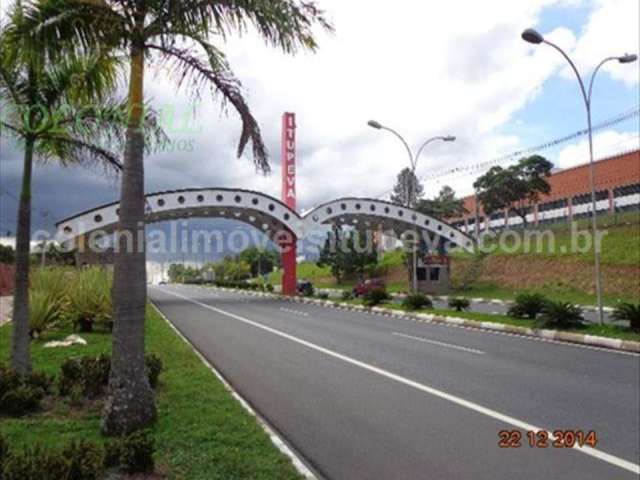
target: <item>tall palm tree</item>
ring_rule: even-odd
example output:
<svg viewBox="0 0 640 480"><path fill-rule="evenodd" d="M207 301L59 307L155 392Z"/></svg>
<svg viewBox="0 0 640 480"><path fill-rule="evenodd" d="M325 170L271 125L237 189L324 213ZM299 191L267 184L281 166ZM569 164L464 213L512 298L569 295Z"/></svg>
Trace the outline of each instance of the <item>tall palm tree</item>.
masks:
<svg viewBox="0 0 640 480"><path fill-rule="evenodd" d="M121 188L119 234L122 243L115 256L113 300L114 308L113 350L108 399L105 405L102 428L105 434L125 433L148 425L155 417L154 399L145 374L144 359L144 313L146 301L146 279L144 241L144 148L145 144L140 129L146 67L152 57L172 67L178 86L187 85L193 95L198 96L205 87L225 104L230 104L240 116L242 126L237 153L239 157L251 140L255 166L266 173L269 169L268 156L258 125L243 96L240 83L233 74L222 50L212 42L224 43L230 34L246 32L251 27L268 43L290 54L302 49L314 51L317 45L313 30L316 26L328 30L333 28L313 1L283 0L50 0L40 2L49 19L41 31L53 30L51 39L72 36L85 43L95 42L105 48L118 50L128 57L129 67L128 109L129 113ZM127 251L125 243L126 238L133 238L133 248Z"/></svg>
<svg viewBox="0 0 640 480"><path fill-rule="evenodd" d="M110 172L119 172L122 168L117 149L124 139L125 104L114 100L110 95L116 85L119 67L114 56L96 53L80 55L70 46L48 52L44 41L33 27L35 11L31 5L16 2L0 29L0 132L16 139L24 148L24 164L17 219L15 283L11 363L18 372L25 373L31 369L30 352L28 298L31 225L32 172L35 159L43 162L56 161L64 165L84 164L97 165ZM154 131L156 136L163 134L156 126L152 111L147 114L147 131Z"/></svg>

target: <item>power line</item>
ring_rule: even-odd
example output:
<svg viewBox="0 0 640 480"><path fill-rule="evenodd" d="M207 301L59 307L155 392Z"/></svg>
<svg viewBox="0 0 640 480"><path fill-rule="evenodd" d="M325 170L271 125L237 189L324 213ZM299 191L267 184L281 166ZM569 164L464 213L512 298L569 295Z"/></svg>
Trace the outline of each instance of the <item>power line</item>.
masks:
<svg viewBox="0 0 640 480"><path fill-rule="evenodd" d="M455 174L466 173L472 173L485 170L491 167L510 162L516 158L520 158L525 155L549 149L576 139L588 134L588 129L583 129L566 136L560 137L535 146L519 150L513 152L493 159L478 163L445 169L425 175L419 178L420 181L431 180ZM592 131L596 132L636 117L640 116L640 108L634 108L610 118L592 127ZM374 198L381 198L386 196L392 192L392 188Z"/></svg>

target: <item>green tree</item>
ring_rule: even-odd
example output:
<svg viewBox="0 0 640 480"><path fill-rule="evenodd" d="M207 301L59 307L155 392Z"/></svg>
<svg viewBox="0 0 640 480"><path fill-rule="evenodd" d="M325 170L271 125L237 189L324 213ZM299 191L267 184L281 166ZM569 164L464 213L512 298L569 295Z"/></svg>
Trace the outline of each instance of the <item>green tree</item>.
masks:
<svg viewBox="0 0 640 480"><path fill-rule="evenodd" d="M424 187L414 173L410 168L405 168L398 174L396 183L393 188L393 192L390 198L392 202L402 206L415 205L418 200L424 195Z"/></svg>
<svg viewBox="0 0 640 480"><path fill-rule="evenodd" d="M374 244L366 234L357 230L345 231L338 225L334 225L328 234L318 260L317 265L321 267L328 266L331 270L332 274L336 279L337 283L341 283L343 279L355 276L362 276L368 271L377 265L377 252Z"/></svg>
<svg viewBox="0 0 640 480"><path fill-rule="evenodd" d="M15 253L14 248L8 245L0 245L0 263L5 263L10 264L14 263L15 259Z"/></svg>
<svg viewBox="0 0 640 480"><path fill-rule="evenodd" d="M95 52L88 52L78 56L71 46L58 44L59 51L52 52L47 48L51 44L32 27L39 18L31 3L15 2L6 19L0 27L0 79L1 131L17 140L24 149L22 182L17 217L13 330L11 360L14 368L22 374L30 370L29 311L28 295L31 222L32 174L34 159L44 162L56 161L63 165L95 163L117 172L121 166L116 153L111 149L122 136L122 104L114 101L110 95L115 85L118 64L113 57Z"/></svg>
<svg viewBox="0 0 640 480"><path fill-rule="evenodd" d="M251 276L251 270L248 262L229 256L214 264L213 266L216 277L216 280L237 281L243 281L249 279Z"/></svg>
<svg viewBox="0 0 640 480"><path fill-rule="evenodd" d="M239 256L239 259L250 265L251 276L254 277L270 273L274 268L280 266L280 257L279 253L272 249L263 249L256 247L250 247L241 252Z"/></svg>
<svg viewBox="0 0 640 480"><path fill-rule="evenodd" d="M489 215L497 211L505 209L516 214L522 219L525 227L528 223L526 217L533 205L539 200L540 194L549 194L550 186L547 179L551 174L553 164L540 155L534 155L527 158L521 159L517 164L505 169L499 166L493 167L485 174L477 179L474 185L478 199L482 205L485 213Z"/></svg>
<svg viewBox="0 0 640 480"><path fill-rule="evenodd" d="M270 44L292 53L299 49L315 50L317 46L313 30L316 25L329 29L330 25L313 2L292 0L170 0L136 1L110 0L93 1L81 0L49 0L43 4L50 20L42 25L41 31L48 32L51 39L74 36L77 41L97 44L125 55L129 64L128 123L121 188L119 231L123 243L115 255L113 296L114 310L113 350L108 399L105 403L102 428L106 434L126 433L150 424L156 416L152 390L149 386L144 366L144 319L146 300L146 274L144 240L144 230L138 227L144 223L144 138L141 130L143 111L144 80L147 63L153 59L171 68L179 86L187 85L191 93L197 97L206 89L233 107L239 115L242 125L237 154L241 155L251 140L255 166L262 171L269 171L268 156L258 125L243 96L240 84L233 74L224 54L211 40L221 43L233 32L243 32L251 25ZM133 238L134 249L126 250L126 237Z"/></svg>
<svg viewBox="0 0 640 480"><path fill-rule="evenodd" d="M416 208L417 210L426 215L432 216L438 219L446 219L460 216L468 212L464 205L463 199L456 198L455 192L450 186L444 186L440 191L437 197L430 199L422 199L418 201Z"/></svg>

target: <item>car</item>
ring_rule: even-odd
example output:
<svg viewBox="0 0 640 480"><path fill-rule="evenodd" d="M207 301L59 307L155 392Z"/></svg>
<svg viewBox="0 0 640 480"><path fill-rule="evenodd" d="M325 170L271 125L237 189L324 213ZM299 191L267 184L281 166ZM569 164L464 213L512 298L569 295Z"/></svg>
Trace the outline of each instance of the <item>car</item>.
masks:
<svg viewBox="0 0 640 480"><path fill-rule="evenodd" d="M306 280L300 280L297 282L296 289L298 294L304 296L310 296L314 294L314 287L312 283L310 281Z"/></svg>
<svg viewBox="0 0 640 480"><path fill-rule="evenodd" d="M382 290L386 291L386 285L383 279L368 279L359 282L354 286L353 291L353 295L357 297L362 296L369 292L373 290Z"/></svg>

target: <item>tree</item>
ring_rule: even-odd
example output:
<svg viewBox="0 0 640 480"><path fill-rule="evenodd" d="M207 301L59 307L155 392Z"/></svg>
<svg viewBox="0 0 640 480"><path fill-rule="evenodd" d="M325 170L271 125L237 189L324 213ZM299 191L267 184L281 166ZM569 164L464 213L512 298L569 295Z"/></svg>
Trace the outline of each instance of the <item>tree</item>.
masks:
<svg viewBox="0 0 640 480"><path fill-rule="evenodd" d="M239 256L239 260L247 263L250 267L251 276L254 277L260 276L272 272L274 268L280 266L280 255L274 249L263 249L255 247L250 247L241 252Z"/></svg>
<svg viewBox="0 0 640 480"><path fill-rule="evenodd" d="M344 279L355 275L363 276L365 272L373 267L377 264L377 254L374 243L367 240L369 240L364 233L356 230L345 231L338 225L334 225L331 232L328 232L323 249L321 250L317 265L321 267L329 266L338 284Z"/></svg>
<svg viewBox="0 0 640 480"><path fill-rule="evenodd" d="M113 352L108 395L103 414L102 430L107 434L126 433L149 425L155 418L154 398L145 373L144 354L144 319L146 300L144 230L138 227L144 223L144 139L141 131L145 68L153 57L173 70L179 87L188 84L191 93L197 98L205 87L231 105L240 116L242 127L237 153L239 157L251 140L255 166L265 172L269 170L268 156L259 128L243 96L240 84L233 74L223 52L209 40L214 35L221 42L234 32L243 32L250 23L266 42L290 54L300 48L314 51L317 47L312 28L317 25L331 30L322 13L312 1L282 0L180 0L131 1L115 0L88 1L84 0L50 0L43 5L49 11L49 21L42 25L42 32L50 32L49 39L74 36L77 41L98 44L127 56L129 64L128 122L121 188L119 232L122 243L115 256L113 300L114 308ZM126 237L133 238L134 248L129 251L125 248Z"/></svg>
<svg viewBox="0 0 640 480"><path fill-rule="evenodd" d="M464 200L456 198L455 192L450 186L444 186L440 191L437 197L430 199L422 199L418 201L416 209L425 215L429 215L439 219L446 219L460 216L468 212L464 205Z"/></svg>
<svg viewBox="0 0 640 480"><path fill-rule="evenodd" d="M0 263L12 264L15 260L15 252L12 246L6 245L0 245Z"/></svg>
<svg viewBox="0 0 640 480"><path fill-rule="evenodd" d="M36 18L33 5L16 2L0 29L0 101L3 115L0 123L2 131L19 141L24 147L23 176L17 216L13 329L11 359L12 365L19 373L26 373L31 369L28 311L29 262L31 227L32 172L34 159L45 162L54 160L64 165L98 163L113 171L119 170L121 166L117 154L110 150L122 135L122 123L117 119L123 113L121 104L116 102L109 96L116 82L117 64L112 56L90 52L82 56L76 55L72 48L61 47L54 55L47 49L48 43L32 26Z"/></svg>
<svg viewBox="0 0 640 480"><path fill-rule="evenodd" d="M415 205L418 199L422 197L424 193L424 187L414 173L410 168L405 168L398 174L391 198L392 202L402 206Z"/></svg>
<svg viewBox="0 0 640 480"><path fill-rule="evenodd" d="M486 214L505 209L509 212L513 212L521 218L525 226L528 224L526 217L532 207L539 199L540 194L548 194L551 188L546 178L550 176L553 164L540 155L534 155L527 158L521 159L517 164L506 169L498 166L492 168L485 174L477 179L474 185L479 200Z"/></svg>

